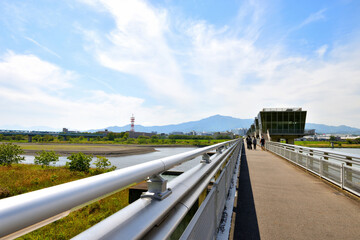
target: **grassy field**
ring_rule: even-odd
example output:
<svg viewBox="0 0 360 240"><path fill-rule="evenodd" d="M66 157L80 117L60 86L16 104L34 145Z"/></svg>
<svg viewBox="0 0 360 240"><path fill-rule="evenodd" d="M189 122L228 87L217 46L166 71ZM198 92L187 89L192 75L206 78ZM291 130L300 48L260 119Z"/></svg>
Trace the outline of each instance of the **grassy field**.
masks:
<svg viewBox="0 0 360 240"><path fill-rule="evenodd" d="M78 234L128 205L129 192L128 188L84 207L71 213L66 217L55 222L23 236L18 239L70 239ZM0 166L0 199L56 185L87 177L94 175L94 170L88 173L71 171L64 167L42 167L37 165L15 164L12 167Z"/></svg>
<svg viewBox="0 0 360 240"><path fill-rule="evenodd" d="M14 143L20 146L24 151L26 155L35 155L39 152L43 150L48 151L54 151L59 154L63 156L71 155L72 153L76 153L81 152L85 154L91 154L94 156L122 156L136 154L141 154L145 153L154 152L155 150L153 147L149 146L122 145L97 144L70 144L42 143Z"/></svg>
<svg viewBox="0 0 360 240"><path fill-rule="evenodd" d="M131 138L125 140L123 139L116 139L112 141L110 140L101 140L91 139L89 142L86 138L80 139L82 138L70 138L69 140L65 141L56 138L50 141L43 141L37 142L33 139L33 143L37 143L41 144L44 143L57 145L66 144L66 145L71 144L82 144L90 146L94 144L108 145L110 146L114 144L127 146L136 145L148 145L155 146L178 145L204 146L212 145L221 142L227 141L230 139L154 139L156 140L145 138L137 138L139 139ZM8 140L2 139L0 142L9 142L25 144L29 141L27 139L17 140ZM48 149L51 150L53 149Z"/></svg>
<svg viewBox="0 0 360 240"><path fill-rule="evenodd" d="M86 154L91 154L95 156L122 156L136 154L142 154L151 152L155 151L154 147L175 147L198 146L204 146L211 145L222 142L227 140L210 140L176 139L163 139L153 143L148 139L133 139L129 142L133 143L119 143L112 141L107 141L106 143L96 142L98 143L84 141L80 143L62 142L44 142L38 143L34 142L30 143L16 142L12 142L18 145L24 150L26 155L35 155L39 152L43 150L48 151L54 151L59 154L65 156L69 155L76 152L82 152Z"/></svg>
<svg viewBox="0 0 360 240"><path fill-rule="evenodd" d="M295 145L303 146L307 147L324 148L331 148L331 142L329 141L295 141ZM334 142L334 147L337 148L360 148L360 144L351 144L344 142Z"/></svg>
<svg viewBox="0 0 360 240"><path fill-rule="evenodd" d="M40 151L44 150L49 151L78 151L82 152L91 151L97 152L95 151L103 151L124 150L132 150L139 149L139 147L137 146L125 145L107 145L99 144L101 145L91 144L65 144L43 143L39 144L35 143L28 143L26 144L22 143L16 144L20 146L21 146L22 149L27 150L31 150Z"/></svg>

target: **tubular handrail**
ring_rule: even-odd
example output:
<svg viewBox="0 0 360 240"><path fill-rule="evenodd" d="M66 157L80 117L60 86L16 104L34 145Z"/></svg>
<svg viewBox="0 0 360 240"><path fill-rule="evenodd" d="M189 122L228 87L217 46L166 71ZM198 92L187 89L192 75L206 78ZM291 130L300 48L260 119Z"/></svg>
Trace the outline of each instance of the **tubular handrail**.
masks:
<svg viewBox="0 0 360 240"><path fill-rule="evenodd" d="M142 181L150 176L159 174L177 165L201 155L234 144L238 139L225 142L183 153L140 164L95 176L55 186L48 188L11 197L0 200L0 237L15 238L65 216L77 208L121 190L134 183Z"/></svg>
<svg viewBox="0 0 360 240"><path fill-rule="evenodd" d="M309 154L312 156L320 158L322 157L324 158L333 159L344 163L360 165L360 156L355 155L350 153L346 153L336 152L336 150L324 150L313 148L288 144L276 142L267 142L268 144L270 143L274 146L279 147L285 149L291 150L295 152L300 152L304 154Z"/></svg>
<svg viewBox="0 0 360 240"><path fill-rule="evenodd" d="M168 216L169 212L193 189L198 187L199 183L203 183L212 178L205 180L209 173L216 169L218 170L227 157L234 151L234 146L225 150L223 154L212 155L210 164L200 164L185 172L170 182L169 185L174 192L167 198L161 201L154 201L148 198L141 198L102 221L84 232L73 238L73 240L88 239L142 239L155 225L163 222L165 216ZM154 239L163 239L162 237Z"/></svg>
<svg viewBox="0 0 360 240"><path fill-rule="evenodd" d="M360 157L352 154L334 152L336 151L323 151L319 149L297 146L270 141L265 143L266 149L284 158L314 174L319 176L324 179L355 195L360 196Z"/></svg>

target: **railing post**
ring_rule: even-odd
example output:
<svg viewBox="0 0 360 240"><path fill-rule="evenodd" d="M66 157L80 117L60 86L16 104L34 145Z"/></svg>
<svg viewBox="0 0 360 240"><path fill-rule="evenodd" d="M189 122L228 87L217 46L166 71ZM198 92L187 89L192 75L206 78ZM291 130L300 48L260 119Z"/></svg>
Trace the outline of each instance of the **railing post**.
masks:
<svg viewBox="0 0 360 240"><path fill-rule="evenodd" d="M169 188L167 188L167 180L164 179L158 174L154 175L153 175L147 180L148 186L148 191L142 194L141 197L143 198L148 197L159 200L162 200L169 196L171 193L171 189Z"/></svg>
<svg viewBox="0 0 360 240"><path fill-rule="evenodd" d="M323 162L322 157L320 157L319 162L319 172L321 178L323 175Z"/></svg>
<svg viewBox="0 0 360 240"><path fill-rule="evenodd" d="M326 156L323 157L324 161L324 163L327 163L329 159L328 155L329 156L330 155L326 152L323 154ZM323 173L325 171L328 175L329 173L328 164L324 165L323 166Z"/></svg>
<svg viewBox="0 0 360 240"><path fill-rule="evenodd" d="M344 163L342 163L341 166L341 188L343 189L344 188L345 174Z"/></svg>
<svg viewBox="0 0 360 240"><path fill-rule="evenodd" d="M352 172L347 171L346 178L346 180L352 183ZM352 164L353 163L346 162L346 166L350 166L351 168ZM347 161L348 160L352 160L352 158L348 156L346 156Z"/></svg>

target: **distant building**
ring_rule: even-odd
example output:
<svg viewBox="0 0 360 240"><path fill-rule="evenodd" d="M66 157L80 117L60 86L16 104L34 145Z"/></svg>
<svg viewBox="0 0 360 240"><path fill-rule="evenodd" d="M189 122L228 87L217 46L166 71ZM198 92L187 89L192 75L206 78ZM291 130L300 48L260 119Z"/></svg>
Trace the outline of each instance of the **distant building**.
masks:
<svg viewBox="0 0 360 240"><path fill-rule="evenodd" d="M74 133L72 134L76 133L80 133L80 131L69 131L67 128L63 128L62 132L65 133Z"/></svg>
<svg viewBox="0 0 360 240"><path fill-rule="evenodd" d="M197 132L197 135L204 136L211 136L214 134L211 132Z"/></svg>
<svg viewBox="0 0 360 240"><path fill-rule="evenodd" d="M302 108L264 108L258 115L251 127L248 131L248 135L254 136L258 137L263 136L267 139L271 138L271 141L280 141L280 139L285 139L287 143L293 144L295 138L300 138L306 135L305 131L305 127L306 117L307 112L302 110Z"/></svg>
<svg viewBox="0 0 360 240"><path fill-rule="evenodd" d="M216 132L213 134L214 138L216 138L220 136L227 136L231 138L229 139L233 139L234 137L234 133L230 132Z"/></svg>
<svg viewBox="0 0 360 240"><path fill-rule="evenodd" d="M112 131L108 131L108 129L103 130L105 131L99 131L96 133L105 134L106 134L106 135Z"/></svg>
<svg viewBox="0 0 360 240"><path fill-rule="evenodd" d="M158 135L157 134L152 132L153 133L140 132L126 131L129 135L129 138L138 138L140 136L145 136L150 137L154 135Z"/></svg>
<svg viewBox="0 0 360 240"><path fill-rule="evenodd" d="M172 132L168 135L184 135L184 133L182 132Z"/></svg>
<svg viewBox="0 0 360 240"><path fill-rule="evenodd" d="M242 136L246 135L246 133L248 129L246 128L236 128L238 129L233 129L230 131L237 135Z"/></svg>
<svg viewBox="0 0 360 240"><path fill-rule="evenodd" d="M186 135L195 136L197 135L196 131L192 130L194 131L191 131Z"/></svg>

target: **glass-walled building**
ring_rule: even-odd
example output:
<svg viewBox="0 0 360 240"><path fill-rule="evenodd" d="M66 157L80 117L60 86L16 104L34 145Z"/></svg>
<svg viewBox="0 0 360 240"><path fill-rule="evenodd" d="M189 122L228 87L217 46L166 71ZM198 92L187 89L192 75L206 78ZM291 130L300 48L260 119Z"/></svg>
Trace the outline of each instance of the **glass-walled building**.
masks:
<svg viewBox="0 0 360 240"><path fill-rule="evenodd" d="M260 133L259 128L259 121L257 117L255 117L254 126L255 124L255 132L256 138L259 138L259 131Z"/></svg>
<svg viewBox="0 0 360 240"><path fill-rule="evenodd" d="M253 123L250 128L251 133L252 135L255 131L255 125Z"/></svg>
<svg viewBox="0 0 360 240"><path fill-rule="evenodd" d="M268 130L270 135L293 135L304 134L305 123L306 119L306 113L308 112L302 110L302 108L265 108L259 112L258 117L259 123L259 127L262 133L267 133Z"/></svg>

